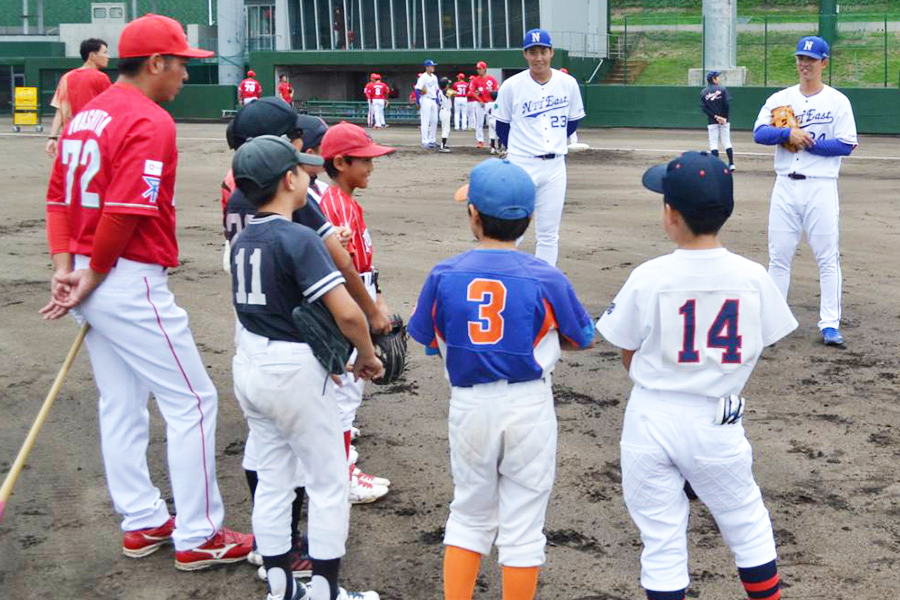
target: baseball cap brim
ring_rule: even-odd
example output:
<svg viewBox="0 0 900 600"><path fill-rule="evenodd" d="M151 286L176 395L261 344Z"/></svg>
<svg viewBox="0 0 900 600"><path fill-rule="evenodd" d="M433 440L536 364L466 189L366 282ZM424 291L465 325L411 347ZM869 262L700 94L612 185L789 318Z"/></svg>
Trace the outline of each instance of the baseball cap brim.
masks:
<svg viewBox="0 0 900 600"><path fill-rule="evenodd" d="M354 149L343 152L343 156L347 156L355 158L372 158L386 155L395 152L396 148L384 146L376 144L372 144L358 149Z"/></svg>
<svg viewBox="0 0 900 600"><path fill-rule="evenodd" d="M467 202L469 193L469 184L465 184L456 190L453 197L454 201L460 203Z"/></svg>
<svg viewBox="0 0 900 600"><path fill-rule="evenodd" d="M815 59L820 60L828 57L827 56L817 53L810 51L799 50L794 53L795 56L806 56Z"/></svg>
<svg viewBox="0 0 900 600"><path fill-rule="evenodd" d="M642 183L645 188L657 193L664 193L663 184L663 179L667 172L668 164L658 164L648 169L644 174L642 178Z"/></svg>
<svg viewBox="0 0 900 600"><path fill-rule="evenodd" d="M523 50L526 50L532 47L534 47L538 46L552 48L552 44L541 41L537 42L533 42L523 46Z"/></svg>
<svg viewBox="0 0 900 600"><path fill-rule="evenodd" d="M311 166L321 166L324 164L324 160L321 156L298 151L298 164L303 164Z"/></svg>
<svg viewBox="0 0 900 600"><path fill-rule="evenodd" d="M190 47L188 47L180 51L169 53L174 56L189 58L209 58L214 56L215 52Z"/></svg>

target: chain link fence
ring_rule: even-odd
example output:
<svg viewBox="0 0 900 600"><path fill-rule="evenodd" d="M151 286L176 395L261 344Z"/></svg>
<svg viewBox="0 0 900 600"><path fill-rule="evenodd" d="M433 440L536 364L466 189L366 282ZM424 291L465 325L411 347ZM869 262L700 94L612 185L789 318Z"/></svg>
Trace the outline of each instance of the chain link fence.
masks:
<svg viewBox="0 0 900 600"><path fill-rule="evenodd" d="M797 41L806 35L824 35L831 38L831 58L824 76L827 83L836 87L897 87L900 83L900 15L858 13L827 16L806 13L794 15L767 15L748 17L738 17L736 66L747 67L747 86L786 86L797 82L794 54ZM641 85L687 85L689 69L706 69L714 65L704 65L703 42L709 24L702 18L674 20L669 16L628 16L622 25L614 26L613 33L618 39L611 41L611 47L623 49L624 61L630 73L625 82Z"/></svg>

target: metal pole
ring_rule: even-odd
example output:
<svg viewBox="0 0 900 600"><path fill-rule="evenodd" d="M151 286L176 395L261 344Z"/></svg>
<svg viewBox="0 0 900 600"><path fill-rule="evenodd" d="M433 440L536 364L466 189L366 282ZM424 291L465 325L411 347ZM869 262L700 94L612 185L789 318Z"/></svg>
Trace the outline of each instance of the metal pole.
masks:
<svg viewBox="0 0 900 600"><path fill-rule="evenodd" d="M334 13L333 0L328 0L328 27L329 31L330 49L334 50L336 46L335 23L335 17ZM315 13L317 36L319 31L318 18L319 18L318 11L318 7L316 7ZM317 50L322 49L317 46Z"/></svg>
<svg viewBox="0 0 900 600"><path fill-rule="evenodd" d="M23 0L22 4L23 6L22 10L23 22L23 35L29 35L29 23L28 4L28 0Z"/></svg>
<svg viewBox="0 0 900 600"><path fill-rule="evenodd" d="M764 14L764 86L768 85L767 81L768 67L768 16Z"/></svg>
<svg viewBox="0 0 900 600"><path fill-rule="evenodd" d="M493 0L487 0L488 6L488 18L489 40L489 47L492 48L494 47L493 31L493 19L492 8Z"/></svg>
<svg viewBox="0 0 900 600"><path fill-rule="evenodd" d="M305 21L304 12L302 4L299 4L298 7L300 24L301 34L301 45L303 51L307 49L306 35L305 28Z"/></svg>
<svg viewBox="0 0 900 600"><path fill-rule="evenodd" d="M471 0L471 13L472 19L471 23L472 31L472 48L479 48L477 41L476 34L476 17L475 0Z"/></svg>
<svg viewBox="0 0 900 600"><path fill-rule="evenodd" d="M343 9L344 31L344 49L349 51L349 46L348 42L349 38L348 17L347 4L347 0L343 0Z"/></svg>
<svg viewBox="0 0 900 600"><path fill-rule="evenodd" d="M889 74L888 69L888 39L887 34L888 30L887 21L887 16L885 13L884 18L884 87L888 87L888 78Z"/></svg>
<svg viewBox="0 0 900 600"><path fill-rule="evenodd" d="M459 18L459 11L458 0L454 0L454 12L455 26L456 48L459 49L460 47Z"/></svg>
<svg viewBox="0 0 900 600"><path fill-rule="evenodd" d="M628 17L626 16L624 20L624 37L623 54L623 82L626 86L628 83L628 61L628 41L627 37L628 33Z"/></svg>
<svg viewBox="0 0 900 600"><path fill-rule="evenodd" d="M376 42L376 49L381 49L380 30L380 18L378 0L374 0L374 11Z"/></svg>
<svg viewBox="0 0 900 600"><path fill-rule="evenodd" d="M521 4L522 10L521 14L522 16L522 35L523 39L527 32L526 19L526 13L525 0L522 0Z"/></svg>
<svg viewBox="0 0 900 600"><path fill-rule="evenodd" d="M359 10L358 15L359 31L360 45L360 49L365 49L364 36L364 25L363 4L362 0L359 0L358 4Z"/></svg>
<svg viewBox="0 0 900 600"><path fill-rule="evenodd" d="M438 0L438 7L439 29L439 46L442 50L444 47L444 40L443 21L443 17L442 0Z"/></svg>
<svg viewBox="0 0 900 600"><path fill-rule="evenodd" d="M389 0L390 13L391 27L391 48L396 50L396 32L394 10L394 0Z"/></svg>
<svg viewBox="0 0 900 600"><path fill-rule="evenodd" d="M509 4L508 0L504 0L504 8L506 25L505 29L506 41L506 47L509 48L510 46L510 37L509 8Z"/></svg>
<svg viewBox="0 0 900 600"><path fill-rule="evenodd" d="M322 50L321 43L320 34L319 13L318 0L314 0L314 18L316 41L316 50ZM332 38L333 41L333 35Z"/></svg>
<svg viewBox="0 0 900 600"><path fill-rule="evenodd" d="M428 48L427 35L427 26L426 11L425 0L422 0L422 15L423 37L423 48Z"/></svg>
<svg viewBox="0 0 900 600"><path fill-rule="evenodd" d="M406 0L406 18L407 40L407 48L411 49L413 44L412 43L411 31L410 20L410 5L409 0Z"/></svg>

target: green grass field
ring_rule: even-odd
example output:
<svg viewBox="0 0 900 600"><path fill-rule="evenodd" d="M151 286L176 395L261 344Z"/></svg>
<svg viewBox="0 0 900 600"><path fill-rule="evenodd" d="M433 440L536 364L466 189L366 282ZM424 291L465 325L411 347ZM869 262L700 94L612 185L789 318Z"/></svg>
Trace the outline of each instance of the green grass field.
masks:
<svg viewBox="0 0 900 600"><path fill-rule="evenodd" d="M702 9L702 0L610 0L611 25L623 25L627 18L629 23L690 24L700 24ZM750 19L757 21L765 17L798 22L816 22L820 3L794 0L740 0L738 11L738 19ZM900 20L900 0L852 0L840 3L840 15L844 17L851 15L854 19L864 17L880 21L886 13L893 20Z"/></svg>
<svg viewBox="0 0 900 600"><path fill-rule="evenodd" d="M648 64L635 83L639 85L686 85L689 68L702 68L701 34L689 32L649 32L639 34L640 41L631 56L633 60L643 61ZM738 34L737 64L748 68L748 86L785 86L797 82L793 53L797 37L796 33L769 34L767 41L761 34ZM825 75L826 81L837 87L862 87L883 86L885 82L885 36L877 34L858 34L854 37L844 36L833 46L830 70ZM887 37L887 80L888 86L897 87L900 70L900 35L892 34Z"/></svg>

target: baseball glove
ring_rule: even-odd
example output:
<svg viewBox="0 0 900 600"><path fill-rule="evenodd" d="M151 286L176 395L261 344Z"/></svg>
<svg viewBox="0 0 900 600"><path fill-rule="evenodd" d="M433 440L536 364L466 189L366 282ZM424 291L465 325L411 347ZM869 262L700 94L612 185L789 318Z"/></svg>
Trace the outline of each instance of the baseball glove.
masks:
<svg viewBox="0 0 900 600"><path fill-rule="evenodd" d="M399 380L405 370L407 350L407 330L402 318L396 314L391 317L392 328L388 334L377 334L373 336L373 342L376 354L383 364L384 368L384 375L380 378L371 381L379 385L385 385L394 383Z"/></svg>
<svg viewBox="0 0 900 600"><path fill-rule="evenodd" d="M772 110L772 126L780 128L800 128L792 108L789 104L783 106L777 107ZM802 146L794 144L789 141L780 144L786 149L793 153L797 152L804 149Z"/></svg>
<svg viewBox="0 0 900 600"><path fill-rule="evenodd" d="M346 367L351 351L351 345L341 332L329 311L319 300L313 303L303 302L292 311L292 319L301 339L310 346L315 357L328 372L335 375L343 375L346 371Z"/></svg>

